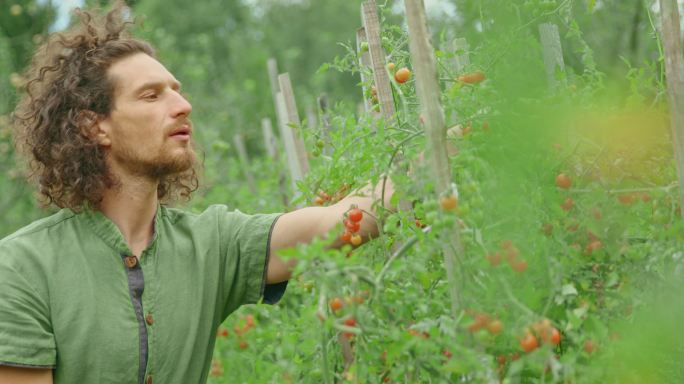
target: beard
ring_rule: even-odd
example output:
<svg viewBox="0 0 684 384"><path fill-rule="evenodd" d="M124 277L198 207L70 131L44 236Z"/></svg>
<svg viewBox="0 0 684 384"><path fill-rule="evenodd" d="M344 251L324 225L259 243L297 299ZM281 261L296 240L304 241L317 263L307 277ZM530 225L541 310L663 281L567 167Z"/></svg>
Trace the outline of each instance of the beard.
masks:
<svg viewBox="0 0 684 384"><path fill-rule="evenodd" d="M151 180L159 181L170 176L177 175L196 167L197 157L194 147L194 142L192 139L181 153L170 153L167 151L163 151L152 157L146 155L127 148L112 154L113 159L125 169L129 173L134 176L145 178Z"/></svg>

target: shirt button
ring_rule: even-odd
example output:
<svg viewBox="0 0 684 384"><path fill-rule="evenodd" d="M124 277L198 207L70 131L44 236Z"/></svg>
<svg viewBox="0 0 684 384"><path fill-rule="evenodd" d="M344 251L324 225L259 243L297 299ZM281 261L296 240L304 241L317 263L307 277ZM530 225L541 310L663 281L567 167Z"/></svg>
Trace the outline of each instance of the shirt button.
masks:
<svg viewBox="0 0 684 384"><path fill-rule="evenodd" d="M134 256L126 256L124 260L125 264L129 269L133 269L137 264L137 258Z"/></svg>
<svg viewBox="0 0 684 384"><path fill-rule="evenodd" d="M145 318L145 320L148 325L152 325L154 322L153 316L150 314L148 314Z"/></svg>
<svg viewBox="0 0 684 384"><path fill-rule="evenodd" d="M148 376L146 380L146 384L152 384L152 376L150 376L152 375Z"/></svg>

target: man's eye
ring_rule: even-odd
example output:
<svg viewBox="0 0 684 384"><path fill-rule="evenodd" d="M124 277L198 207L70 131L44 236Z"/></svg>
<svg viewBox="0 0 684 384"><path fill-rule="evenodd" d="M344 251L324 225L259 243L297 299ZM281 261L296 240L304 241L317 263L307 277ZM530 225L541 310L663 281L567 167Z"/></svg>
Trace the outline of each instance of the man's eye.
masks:
<svg viewBox="0 0 684 384"><path fill-rule="evenodd" d="M157 94L153 94L155 93L151 94L147 94L143 96L143 98L149 100L153 100L157 98Z"/></svg>

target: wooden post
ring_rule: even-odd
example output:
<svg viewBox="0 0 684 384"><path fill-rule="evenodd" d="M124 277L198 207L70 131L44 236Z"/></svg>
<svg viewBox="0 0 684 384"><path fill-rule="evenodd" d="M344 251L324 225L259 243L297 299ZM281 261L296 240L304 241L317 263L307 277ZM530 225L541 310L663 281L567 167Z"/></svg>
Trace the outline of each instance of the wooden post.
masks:
<svg viewBox="0 0 684 384"><path fill-rule="evenodd" d="M297 156L296 148L294 140L294 135L291 128L284 119L279 124L279 128L282 140L285 148L288 166L290 173L293 191L295 198L300 194L297 188L296 182L303 179L303 175ZM282 116L287 116L287 109L284 97L281 92L278 92L276 96L276 106L278 113Z"/></svg>
<svg viewBox="0 0 684 384"><path fill-rule="evenodd" d="M264 141L265 147L270 158L274 160L277 160L279 156L277 148L277 143L275 135L274 137L271 121L269 118L263 118L261 122L262 130Z"/></svg>
<svg viewBox="0 0 684 384"><path fill-rule="evenodd" d="M308 172L309 166L305 145L299 130L303 129L301 124L289 75L288 73L283 73L278 76L278 82L285 102L286 110L284 115L285 123L291 126L296 126L297 128L291 130L293 136L297 158L299 163L302 176Z"/></svg>
<svg viewBox="0 0 684 384"><path fill-rule="evenodd" d="M371 95L370 89L375 89L370 77L372 64L368 47L368 42L364 27L357 29L356 37L357 47L357 54L359 58L360 78L361 78L362 92L364 102L363 105L366 113L372 113L375 115L379 114L379 110L373 107L377 104L377 88L375 91L376 95Z"/></svg>
<svg viewBox="0 0 684 384"><path fill-rule="evenodd" d="M243 138L242 134L236 133L233 137L233 141L236 147L238 153L238 157L242 168L243 173L246 179L247 183L249 189L252 194L256 195L258 191L257 190L253 175L250 169L250 164Z"/></svg>
<svg viewBox="0 0 684 384"><path fill-rule="evenodd" d="M277 95L280 91L280 87L278 81L278 71L277 62L275 58L270 58L267 62L267 66L270 84L273 98L274 106L277 106ZM278 115L278 110L276 107L277 122L280 126L283 117Z"/></svg>
<svg viewBox="0 0 684 384"><path fill-rule="evenodd" d="M395 115L394 102L388 73L386 67L385 54L381 43L380 24L375 1L364 1L361 7L361 14L366 37L368 42L372 73L375 87L377 92L377 96L381 114L389 125L395 124Z"/></svg>
<svg viewBox="0 0 684 384"><path fill-rule="evenodd" d="M425 121L425 126L428 143L426 150L432 168L438 195L456 193L452 188L451 172L448 160L446 144L446 130L443 111L440 101L441 92L439 84L434 51L430 42L423 0L405 0L405 12L408 26L410 54L416 78L416 92ZM455 225L439 234L442 241L446 273L449 284L452 316L457 317L459 305L457 278L456 274L457 254L462 255L462 250L457 221L455 219ZM443 214L454 214L449 211Z"/></svg>
<svg viewBox="0 0 684 384"><path fill-rule="evenodd" d="M543 58L545 65L549 89L553 91L558 87L558 83L556 79L556 72L558 68L561 72L565 71L561 43L557 26L555 24L545 23L539 25L539 29Z"/></svg>
<svg viewBox="0 0 684 384"><path fill-rule="evenodd" d="M680 214L684 219L684 69L682 61L680 18L678 7L676 0L660 0L661 28L662 42L664 53L671 123L671 130L678 182L679 184Z"/></svg>

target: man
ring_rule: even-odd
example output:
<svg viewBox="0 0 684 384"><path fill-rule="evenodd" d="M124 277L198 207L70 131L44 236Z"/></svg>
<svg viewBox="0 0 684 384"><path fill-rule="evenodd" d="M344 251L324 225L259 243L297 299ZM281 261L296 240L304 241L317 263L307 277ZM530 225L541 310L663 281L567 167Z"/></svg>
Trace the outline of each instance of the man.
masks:
<svg viewBox="0 0 684 384"><path fill-rule="evenodd" d="M157 59L150 44L126 36L120 6L101 20L87 12L79 12L84 25L40 47L29 69L26 95L17 107L14 120L16 144L26 155L43 198L63 209L0 240L0 384L45 383L201 383L207 379L217 328L239 305L261 301L272 303L281 297L295 261L280 259L277 251L329 235L352 205L370 212L376 191L369 187L328 207L311 207L284 214L247 215L218 204L197 215L163 205L177 197L188 197L197 188L196 161L192 138L194 128L189 119L192 107L180 92L180 84ZM377 233L376 222L365 214L359 231L365 239ZM390 185L384 204L389 205ZM342 246L339 239L332 246Z"/></svg>

